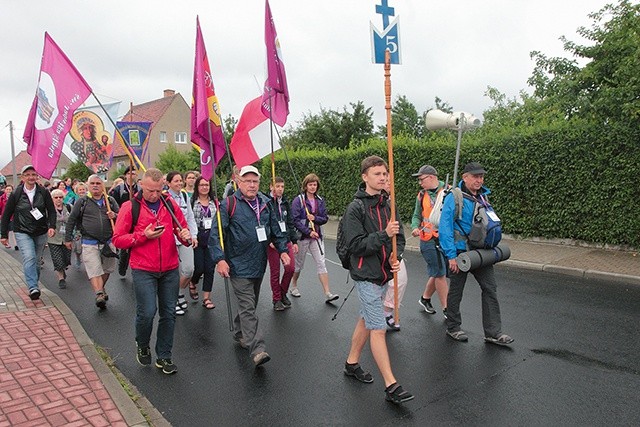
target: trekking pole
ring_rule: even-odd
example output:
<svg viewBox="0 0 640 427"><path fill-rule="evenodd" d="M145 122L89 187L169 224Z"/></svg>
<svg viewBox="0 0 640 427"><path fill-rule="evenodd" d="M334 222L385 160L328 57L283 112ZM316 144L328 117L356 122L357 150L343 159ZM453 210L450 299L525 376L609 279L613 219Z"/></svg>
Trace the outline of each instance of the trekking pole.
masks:
<svg viewBox="0 0 640 427"><path fill-rule="evenodd" d="M342 303L334 315L331 320L334 321L337 317L337 316L345 304L347 300L353 291L355 287L355 280L354 283L351 289L344 299ZM345 284L348 284L349 280L349 272L347 272L347 278Z"/></svg>

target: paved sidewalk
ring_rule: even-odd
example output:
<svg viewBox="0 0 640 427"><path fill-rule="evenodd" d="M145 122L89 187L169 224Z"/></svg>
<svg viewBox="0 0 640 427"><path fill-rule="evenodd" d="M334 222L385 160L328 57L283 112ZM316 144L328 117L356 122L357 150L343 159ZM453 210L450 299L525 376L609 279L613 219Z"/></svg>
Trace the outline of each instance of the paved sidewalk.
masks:
<svg viewBox="0 0 640 427"><path fill-rule="evenodd" d="M41 286L41 300L31 301L27 294L21 264L12 258L3 247L0 251L0 426L136 426L149 425L139 409L125 392L118 380L98 354L93 344L75 316L58 296ZM169 425L151 406L146 399L140 399L145 410L149 414L154 425Z"/></svg>
<svg viewBox="0 0 640 427"><path fill-rule="evenodd" d="M640 254L636 251L629 251L613 250L579 246L552 242L514 239L507 236L502 240L511 248L511 258L497 265L511 266L563 274L579 277L616 281L640 285ZM338 221L337 217L332 217L327 224L323 226L323 231L326 237L336 239ZM419 251L419 239L415 237L409 237L407 241L406 250ZM405 236L411 236L411 230L405 227Z"/></svg>

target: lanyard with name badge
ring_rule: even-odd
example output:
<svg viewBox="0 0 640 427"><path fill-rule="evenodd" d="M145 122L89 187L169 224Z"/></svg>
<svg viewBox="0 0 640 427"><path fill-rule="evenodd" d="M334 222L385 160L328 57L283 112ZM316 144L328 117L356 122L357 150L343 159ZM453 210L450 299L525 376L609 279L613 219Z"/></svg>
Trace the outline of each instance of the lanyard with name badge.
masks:
<svg viewBox="0 0 640 427"><path fill-rule="evenodd" d="M254 212L256 215L258 225L255 227L258 240L258 242L263 242L267 240L267 238L265 226L260 224L260 207L259 198L255 198L256 204L255 208L248 200L243 198Z"/></svg>

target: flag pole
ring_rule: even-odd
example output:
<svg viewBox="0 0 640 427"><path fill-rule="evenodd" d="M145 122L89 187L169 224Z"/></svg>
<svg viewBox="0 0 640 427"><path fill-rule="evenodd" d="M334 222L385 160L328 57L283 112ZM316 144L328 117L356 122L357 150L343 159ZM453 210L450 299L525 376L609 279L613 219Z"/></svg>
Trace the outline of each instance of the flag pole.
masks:
<svg viewBox="0 0 640 427"><path fill-rule="evenodd" d="M391 105L391 54L389 49L385 49L385 56L384 70L385 82L385 104L387 124L387 141L389 169L390 191L390 195L391 205L390 203L391 216L390 221L396 221L396 213L394 179L394 170L393 149L392 134ZM399 315L398 277L398 272L393 272L394 298L394 320L395 324L399 324L400 320ZM394 263L397 261L397 238L395 234L392 237L392 247L391 262Z"/></svg>

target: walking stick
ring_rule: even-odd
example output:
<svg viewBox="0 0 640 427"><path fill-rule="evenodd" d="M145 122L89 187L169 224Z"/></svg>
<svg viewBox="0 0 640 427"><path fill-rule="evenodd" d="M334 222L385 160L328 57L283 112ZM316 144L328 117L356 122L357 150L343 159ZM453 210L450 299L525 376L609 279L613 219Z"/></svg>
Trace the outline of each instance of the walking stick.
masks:
<svg viewBox="0 0 640 427"><path fill-rule="evenodd" d="M349 297L353 291L355 287L355 281L351 289L343 301L334 315L331 320L334 321ZM349 272L347 272L347 278L345 284L348 284L349 280Z"/></svg>

